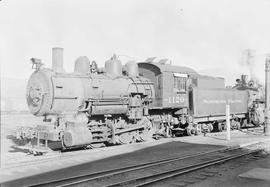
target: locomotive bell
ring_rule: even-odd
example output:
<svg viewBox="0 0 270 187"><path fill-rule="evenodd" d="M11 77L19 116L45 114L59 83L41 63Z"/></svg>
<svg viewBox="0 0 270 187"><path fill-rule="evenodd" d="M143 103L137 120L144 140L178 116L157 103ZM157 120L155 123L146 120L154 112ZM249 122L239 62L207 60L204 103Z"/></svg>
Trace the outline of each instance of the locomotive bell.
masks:
<svg viewBox="0 0 270 187"><path fill-rule="evenodd" d="M113 57L111 57L111 59L105 62L105 70L107 74L115 76L122 76L122 66L121 62L114 53Z"/></svg>
<svg viewBox="0 0 270 187"><path fill-rule="evenodd" d="M76 73L84 74L88 74L91 73L90 70L90 63L89 59L85 56L80 56L82 57L78 57L75 62L74 71Z"/></svg>

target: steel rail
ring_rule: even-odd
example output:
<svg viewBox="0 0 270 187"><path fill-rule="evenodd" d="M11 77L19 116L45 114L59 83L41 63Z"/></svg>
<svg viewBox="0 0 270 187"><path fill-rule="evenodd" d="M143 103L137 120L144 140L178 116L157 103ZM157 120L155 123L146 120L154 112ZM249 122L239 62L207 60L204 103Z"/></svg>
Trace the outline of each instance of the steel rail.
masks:
<svg viewBox="0 0 270 187"><path fill-rule="evenodd" d="M56 185L56 186L63 187L67 186L76 185L87 182L108 177L111 177L115 175L121 174L138 170L154 166L171 162L176 161L182 160L194 157L213 153L218 152L226 152L241 149L240 147L230 147L228 148L223 148L204 152L194 153L196 154L187 155L180 157L176 157L158 160L159 161L148 162L136 165L135 165L113 169L102 171L95 173L84 175L80 175L65 179L48 182L44 183L47 185L47 184L60 183L62 182L63 184ZM80 178L84 178L87 177L86 179L78 180ZM71 181L74 180L76 181ZM70 181L72 182L67 182Z"/></svg>
<svg viewBox="0 0 270 187"><path fill-rule="evenodd" d="M237 146L232 146L234 147L229 147L212 150L209 151L196 153L192 154L188 154L181 157L174 157L163 159L160 160L147 162L135 165L127 166L114 169L105 170L94 173L85 174L74 176L67 178L57 179L39 183L31 184L29 185L32 186L38 186L36 185L42 186L51 185L59 183L63 183L55 186L66 186L73 185L89 181L98 179L115 175L120 174L131 171L133 171L145 168L162 164L175 161L182 160L198 156L217 152L230 151L236 150L241 148ZM79 180L78 179L82 178L86 178L87 176L87 179ZM73 180L78 180L73 182L67 182Z"/></svg>
<svg viewBox="0 0 270 187"><path fill-rule="evenodd" d="M126 185L130 184L133 187L139 187L148 185L156 183L170 178L185 174L191 172L210 166L221 163L237 158L251 154L256 153L262 151L260 150L252 150L254 151L249 151L245 153L241 153L227 156L221 158L215 159L199 163L184 167L166 171L159 173L142 177L140 177L133 179L128 180L108 185L105 187L112 187ZM148 180L149 179L151 180L144 182L139 182L143 180ZM150 178L156 177L158 178L152 179ZM136 183L133 186L132 183Z"/></svg>

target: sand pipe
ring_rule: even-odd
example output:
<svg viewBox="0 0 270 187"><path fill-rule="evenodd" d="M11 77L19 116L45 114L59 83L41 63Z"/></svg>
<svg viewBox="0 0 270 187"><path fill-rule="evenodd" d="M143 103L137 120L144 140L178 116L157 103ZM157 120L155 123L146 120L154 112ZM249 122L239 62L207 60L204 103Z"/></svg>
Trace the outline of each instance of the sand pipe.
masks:
<svg viewBox="0 0 270 187"><path fill-rule="evenodd" d="M56 48L52 48L52 69L56 72L64 72L63 63L63 50L64 50L63 48L55 47Z"/></svg>

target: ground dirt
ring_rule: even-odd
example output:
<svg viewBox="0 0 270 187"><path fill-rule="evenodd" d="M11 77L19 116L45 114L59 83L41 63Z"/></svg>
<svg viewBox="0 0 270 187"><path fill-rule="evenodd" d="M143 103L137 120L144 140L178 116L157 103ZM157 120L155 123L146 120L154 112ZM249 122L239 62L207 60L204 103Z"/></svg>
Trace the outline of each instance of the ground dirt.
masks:
<svg viewBox="0 0 270 187"><path fill-rule="evenodd" d="M42 118L33 116L32 114L1 114L1 166L2 166L9 162L14 161L12 162L20 161L21 158L26 156L25 152L19 150L14 147L15 145L19 145L23 143L15 139L16 135L16 129L21 126L28 127L33 127L38 124L42 122Z"/></svg>
<svg viewBox="0 0 270 187"><path fill-rule="evenodd" d="M243 178L239 177L239 175L248 171L254 168L266 168L270 169L270 156L268 151L268 155L266 157L257 159L258 160L237 160L232 162L215 168L217 172L214 176L210 177L206 180L192 184L186 186L199 187L205 187L203 186L212 187L216 187L214 186L223 187L269 187L270 185L270 180L263 180L253 179Z"/></svg>
<svg viewBox="0 0 270 187"><path fill-rule="evenodd" d="M36 181L70 176L74 175L74 171L78 174L123 166L130 164L137 164L143 162L171 157L187 155L196 152L205 151L226 146L232 146L264 140L270 140L261 134L255 134L237 131L233 131L231 135L232 141L226 141L226 133L217 133L198 136L162 139L157 141L132 145L115 146L103 148L96 150L84 150L73 152L61 153L61 156L47 163L39 164L29 167L20 167L21 174L14 169L9 169L3 168L3 172L7 173L7 170L10 174L9 176L17 175L18 176L36 170L49 172L44 174L37 173L40 177L29 177L29 180L24 182L36 182ZM21 126L27 126L32 127L43 121L42 118L38 118L30 114L14 114L10 115L1 115L1 167L11 163L16 164L27 163L27 161L40 160L46 160L51 155L47 155L40 157L35 157L13 147L18 143L14 138L16 127ZM270 157L268 157L247 163L238 168L226 168L220 172L221 175L214 176L198 182L189 184L189 186L264 186L266 183L259 181L247 181L247 179L241 179L237 176L255 167L262 167L270 168ZM71 155L72 159L64 159L64 155ZM23 183L17 181L18 183L15 182L18 186ZM262 147L269 147L267 144ZM258 148L263 145L261 143ZM48 171L44 169L49 168Z"/></svg>

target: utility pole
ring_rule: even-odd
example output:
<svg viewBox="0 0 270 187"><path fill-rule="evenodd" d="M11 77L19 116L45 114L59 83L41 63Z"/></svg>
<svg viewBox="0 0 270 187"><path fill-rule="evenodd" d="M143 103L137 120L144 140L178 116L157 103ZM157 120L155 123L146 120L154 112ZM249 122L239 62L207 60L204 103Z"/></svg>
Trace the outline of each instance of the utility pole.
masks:
<svg viewBox="0 0 270 187"><path fill-rule="evenodd" d="M230 108L229 101L226 105L226 128L227 134L226 138L228 141L231 140L231 131L230 133L231 128L230 123Z"/></svg>
<svg viewBox="0 0 270 187"><path fill-rule="evenodd" d="M266 136L270 136L270 56L268 56L266 57L265 66L265 124L264 131Z"/></svg>

